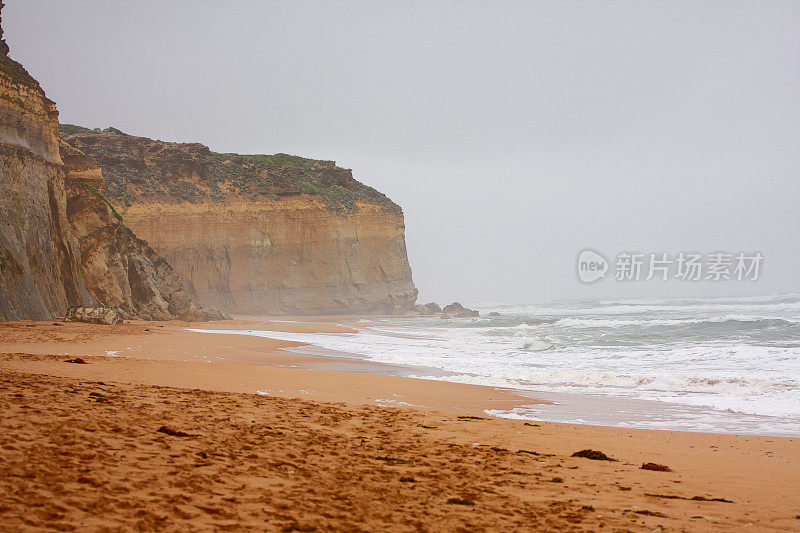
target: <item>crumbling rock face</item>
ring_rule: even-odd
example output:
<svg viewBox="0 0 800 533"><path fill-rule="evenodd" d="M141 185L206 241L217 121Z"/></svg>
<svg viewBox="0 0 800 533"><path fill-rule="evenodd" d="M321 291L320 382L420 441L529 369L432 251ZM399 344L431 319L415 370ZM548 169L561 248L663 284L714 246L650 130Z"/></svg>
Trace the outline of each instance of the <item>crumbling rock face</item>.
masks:
<svg viewBox="0 0 800 533"><path fill-rule="evenodd" d="M124 317L154 320L168 320L196 311L180 279L166 261L157 254L144 240L140 239L123 223L121 218L105 197L105 187L100 169L92 159L62 140L60 144L61 156L68 171L66 176L67 204L67 218L73 234L78 239L83 277L88 290L96 300L106 306L117 308Z"/></svg>
<svg viewBox="0 0 800 533"><path fill-rule="evenodd" d="M57 111L38 84L21 65L7 56L7 47L3 45L0 49L0 182L2 193L0 197L0 320L28 319L47 319L62 312L70 305L91 305L93 301L81 279L78 246L69 229L66 217L65 171L58 152L58 130Z"/></svg>
<svg viewBox="0 0 800 533"><path fill-rule="evenodd" d="M105 199L103 178L98 166L82 152L58 140L58 112L39 85L21 65L8 57L8 48L0 41L0 195L0 320L29 319L49 319L69 308L111 308L125 318L170 319L196 310L180 279L166 262L122 223L119 216Z"/></svg>
<svg viewBox="0 0 800 533"><path fill-rule="evenodd" d="M71 305L91 304L92 300L81 279L77 243L69 231L65 213L66 199L64 187L64 170L62 166L48 162L25 149L0 142L0 182L2 186L0 197L0 320L31 319L49 319Z"/></svg>
<svg viewBox="0 0 800 533"><path fill-rule="evenodd" d="M231 320L232 316L229 314L224 312L213 306L208 306L200 309L203 315L205 320L209 320L213 321L220 320Z"/></svg>

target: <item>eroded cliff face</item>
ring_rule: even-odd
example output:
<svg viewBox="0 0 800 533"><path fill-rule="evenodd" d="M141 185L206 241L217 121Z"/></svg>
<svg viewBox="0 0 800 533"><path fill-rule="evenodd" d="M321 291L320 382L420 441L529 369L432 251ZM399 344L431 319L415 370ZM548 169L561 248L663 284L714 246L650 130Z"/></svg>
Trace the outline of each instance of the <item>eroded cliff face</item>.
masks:
<svg viewBox="0 0 800 533"><path fill-rule="evenodd" d="M327 161L318 161L279 154L272 156L242 156L234 154L217 154L200 144L168 143L106 131L101 133L67 126L64 138L91 156L101 165L109 194L127 223L176 269L197 305L212 305L237 313L304 314L375 312L392 313L412 308L417 296L407 258L402 210L380 193L354 180L350 171Z"/></svg>
<svg viewBox="0 0 800 533"><path fill-rule="evenodd" d="M283 200L233 201L223 203L173 204L135 203L124 211L125 220L158 249L176 270L181 273L192 296L201 305L212 305L245 313L296 314L358 312L393 312L406 309L413 305L416 295L406 257L402 214L384 211L380 205L360 204L355 212L343 216L331 211L322 200L308 194Z"/></svg>
<svg viewBox="0 0 800 533"><path fill-rule="evenodd" d="M61 140L60 153L66 168L67 217L71 230L79 245L83 279L88 290L96 300L104 305L118 309L123 317L155 320L167 320L178 317L192 318L193 305L179 278L168 263L124 225L105 200L105 187L100 169L92 159Z"/></svg>
<svg viewBox="0 0 800 533"><path fill-rule="evenodd" d="M0 319L5 320L25 318L46 319L72 305L91 304L91 299L81 279L77 243L69 231L66 215L65 171L58 152L58 115L54 105L24 68L7 56L7 46L0 47L0 182L2 189L0 196Z"/></svg>
<svg viewBox="0 0 800 533"><path fill-rule="evenodd" d="M179 316L196 320L204 318L192 304L179 278L165 261L113 216L113 211L103 198L104 184L99 167L86 155L62 142L59 148L57 110L36 81L17 63L8 57L0 23L0 203L0 320L29 319L49 319L70 307L103 305L116 308L125 316L132 318L167 319Z"/></svg>

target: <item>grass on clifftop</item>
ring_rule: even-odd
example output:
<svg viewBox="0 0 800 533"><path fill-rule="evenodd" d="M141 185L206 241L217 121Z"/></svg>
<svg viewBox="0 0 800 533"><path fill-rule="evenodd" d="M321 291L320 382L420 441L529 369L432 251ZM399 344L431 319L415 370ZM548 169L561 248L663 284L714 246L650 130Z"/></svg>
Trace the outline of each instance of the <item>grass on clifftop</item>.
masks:
<svg viewBox="0 0 800 533"><path fill-rule="evenodd" d="M81 134L81 133L88 134L113 133L122 135L126 135L120 130L110 126L105 129L95 128L91 129L86 127L70 124L63 124L59 123L59 132L64 135Z"/></svg>
<svg viewBox="0 0 800 533"><path fill-rule="evenodd" d="M246 154L224 153L211 152L211 157L219 161L224 161L236 158L249 162L258 163L264 163L272 165L309 166L315 164L324 163L333 164L333 162L318 160L291 155L283 153L279 153L271 155L261 154Z"/></svg>

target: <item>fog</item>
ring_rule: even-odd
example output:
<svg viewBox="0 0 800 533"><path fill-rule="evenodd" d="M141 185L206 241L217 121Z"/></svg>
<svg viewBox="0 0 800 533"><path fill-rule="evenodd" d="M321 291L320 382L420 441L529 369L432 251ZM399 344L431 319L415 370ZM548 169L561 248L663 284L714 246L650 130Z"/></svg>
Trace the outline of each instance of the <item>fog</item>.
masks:
<svg viewBox="0 0 800 533"><path fill-rule="evenodd" d="M800 291L800 2L622 2L279 2L6 0L2 22L12 57L22 62L58 105L62 122L98 127L114 126L128 133L172 141L199 141L221 152L286 153L333 160L399 203L405 211L408 253L421 301L516 302L569 298L730 296ZM576 255L587 246L611 259L619 252L762 252L764 260L759 281L618 281L609 278L587 286L576 278Z"/></svg>

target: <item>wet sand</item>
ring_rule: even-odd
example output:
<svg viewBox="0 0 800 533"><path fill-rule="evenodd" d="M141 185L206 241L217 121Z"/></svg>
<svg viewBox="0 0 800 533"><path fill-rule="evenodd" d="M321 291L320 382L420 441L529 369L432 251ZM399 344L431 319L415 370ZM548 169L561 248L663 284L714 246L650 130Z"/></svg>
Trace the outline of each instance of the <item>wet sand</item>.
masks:
<svg viewBox="0 0 800 533"><path fill-rule="evenodd" d="M0 404L3 414L0 442L0 523L9 531L51 528L62 530L134 529L153 530L221 529L282 530L580 530L643 531L798 530L800 525L800 439L639 430L494 419L484 416L483 409L507 409L532 400L490 388L364 373L310 370L319 358L298 356L278 349L295 343L250 337L188 333L186 324L133 322L115 327L82 324L14 323L0 325ZM201 326L205 328L299 331L345 331L354 317L325 318L299 323L253 318ZM571 457L571 453L588 448L603 451L617 462ZM641 470L646 461L670 466L671 472ZM64 359L83 358L88 364L64 363Z"/></svg>

